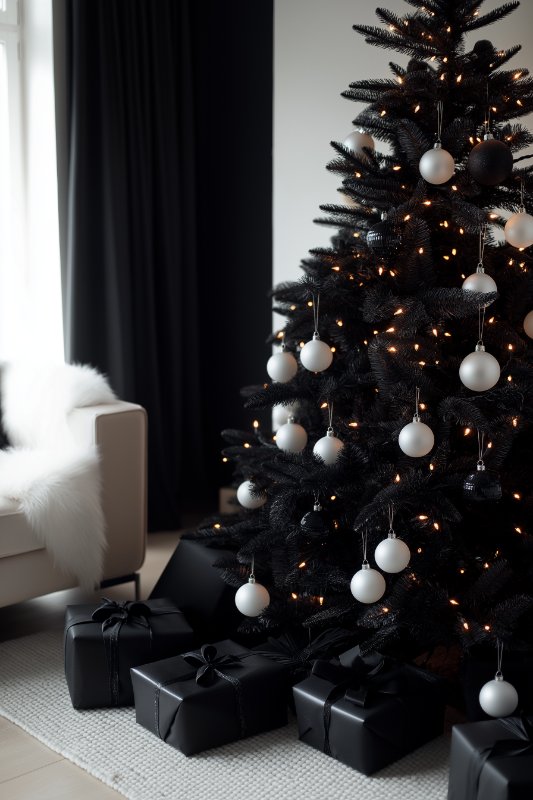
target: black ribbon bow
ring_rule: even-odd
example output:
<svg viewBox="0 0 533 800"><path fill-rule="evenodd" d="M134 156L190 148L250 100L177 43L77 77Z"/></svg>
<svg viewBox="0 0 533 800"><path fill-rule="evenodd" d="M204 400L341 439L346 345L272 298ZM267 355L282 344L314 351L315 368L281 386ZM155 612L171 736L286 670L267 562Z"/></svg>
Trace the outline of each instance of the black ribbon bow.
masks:
<svg viewBox="0 0 533 800"><path fill-rule="evenodd" d="M508 757L533 756L533 724L528 718L524 717L512 717L499 719L498 721L504 732L512 734L515 738L498 740L488 747L474 751L470 764L470 774L469 779L471 790L468 796L474 798L478 798L481 775L485 765L491 758L502 757Z"/></svg>
<svg viewBox="0 0 533 800"><path fill-rule="evenodd" d="M201 647L199 652L195 651L188 652L182 655L187 662L194 666L198 665L198 667L195 678L197 684L204 686L211 686L215 681L217 676L231 682L235 681L239 683L237 679L224 673L220 668L231 665L232 666L240 665L241 659L239 656L226 654L218 656L215 645L206 644Z"/></svg>
<svg viewBox="0 0 533 800"><path fill-rule="evenodd" d="M288 667L295 683L301 680L311 672L314 660L321 658L325 658L332 655L342 647L347 645L353 634L345 629L331 629L322 632L306 643L304 636L291 632L283 634L277 638L269 637L267 642L254 648L255 653Z"/></svg>

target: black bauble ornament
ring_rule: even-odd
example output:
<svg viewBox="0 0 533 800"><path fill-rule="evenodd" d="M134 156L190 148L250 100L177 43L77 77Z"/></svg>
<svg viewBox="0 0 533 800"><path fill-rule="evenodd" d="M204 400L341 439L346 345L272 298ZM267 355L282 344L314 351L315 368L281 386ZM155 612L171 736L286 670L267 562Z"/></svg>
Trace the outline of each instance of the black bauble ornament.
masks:
<svg viewBox="0 0 533 800"><path fill-rule="evenodd" d="M513 168L513 156L508 146L504 142L494 139L491 133L486 133L483 141L475 146L470 153L467 163L467 167L470 174L478 183L484 186L494 186L502 183L511 175Z"/></svg>
<svg viewBox="0 0 533 800"><path fill-rule="evenodd" d="M382 257L392 256L397 253L401 243L401 238L396 228L387 219L387 215L383 213L380 222L373 226L368 232L366 238L366 242L368 246L377 256Z"/></svg>
<svg viewBox="0 0 533 800"><path fill-rule="evenodd" d="M315 503L313 510L306 513L303 517L300 523L301 530L311 538L317 538L326 535L329 530L329 526L326 513L322 509L322 507L319 503Z"/></svg>
<svg viewBox="0 0 533 800"><path fill-rule="evenodd" d="M468 475L463 482L463 494L465 498L476 502L489 501L497 501L501 499L502 495L502 489L498 475L491 471L487 471L483 462L478 462L476 471Z"/></svg>

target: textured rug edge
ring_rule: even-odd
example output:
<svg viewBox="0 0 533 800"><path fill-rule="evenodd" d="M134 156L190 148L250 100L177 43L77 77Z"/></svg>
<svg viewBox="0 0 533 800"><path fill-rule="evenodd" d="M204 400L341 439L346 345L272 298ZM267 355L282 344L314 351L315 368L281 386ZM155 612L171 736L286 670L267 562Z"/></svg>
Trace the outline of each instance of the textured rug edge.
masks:
<svg viewBox="0 0 533 800"><path fill-rule="evenodd" d="M0 705L0 716L13 724L38 741L49 749L63 758L81 769L92 777L97 779L104 785L130 800L130 796L126 794L109 781L104 775L93 769L79 759L59 749L56 744L36 732L27 725L22 722Z"/></svg>

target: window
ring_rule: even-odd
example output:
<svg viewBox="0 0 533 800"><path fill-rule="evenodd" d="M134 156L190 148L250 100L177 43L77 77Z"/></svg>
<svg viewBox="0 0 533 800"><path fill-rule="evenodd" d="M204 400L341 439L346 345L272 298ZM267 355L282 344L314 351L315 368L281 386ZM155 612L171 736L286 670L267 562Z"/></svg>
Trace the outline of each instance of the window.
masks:
<svg viewBox="0 0 533 800"><path fill-rule="evenodd" d="M55 106L53 82L52 33L52 0L0 0L0 361L32 357L63 360L55 137Z"/></svg>

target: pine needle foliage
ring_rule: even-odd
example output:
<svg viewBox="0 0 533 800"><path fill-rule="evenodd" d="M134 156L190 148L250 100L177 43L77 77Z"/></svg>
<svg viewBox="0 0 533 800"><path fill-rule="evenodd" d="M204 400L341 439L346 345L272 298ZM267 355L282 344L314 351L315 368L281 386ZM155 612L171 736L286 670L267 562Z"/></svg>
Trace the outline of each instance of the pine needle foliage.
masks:
<svg viewBox="0 0 533 800"><path fill-rule="evenodd" d="M274 430L225 431L224 457L234 462L236 486L247 478L269 498L260 509L207 520L196 534L209 543L231 548L236 555L220 564L224 579L235 588L243 583L253 558L258 579L267 586L273 601L257 620L243 620L242 630L280 632L309 627L314 637L332 626L350 630L365 651L373 649L413 656L438 646L467 648L499 638L512 647L533 647L533 347L523 329L524 316L533 308L533 265L530 249L519 251L502 241L500 210L518 210L522 182L526 207L533 212L533 174L526 150L533 136L518 120L533 110L533 82L526 67L503 68L520 50L519 45L505 51L483 38L467 50L464 35L505 19L519 4L513 1L482 14L483 0L407 0L408 12L401 16L379 8L377 26L353 25L369 44L409 56L406 67L390 62L391 77L362 79L351 83L342 96L366 104L353 123L375 137L376 149L356 155L342 142L331 142L334 155L327 168L340 177L340 203L323 205L320 224L334 227L330 247L314 248L302 262L303 279L273 289L274 308L287 319L271 339L296 354L313 333L312 299L320 296L319 335L335 350L331 368L316 375L300 367L292 381L247 388L243 393L250 409L291 408L308 433L309 442L302 454L286 454L276 447ZM362 564L362 535L367 537L370 562L376 545L387 535L392 507L396 532L410 546L411 564L399 575L386 575L387 593L376 604L362 605L351 596L350 579ZM489 108L493 133L510 147L515 163L511 178L499 185L485 188L473 179L466 166L471 149L482 139ZM492 390L473 393L459 381L459 364L477 343L479 305L486 301L484 343L501 364L501 378ZM417 163L435 141L437 101L443 102L442 144L454 157L457 172L448 183L436 187L422 180ZM478 461L478 434L483 437L485 467L499 473L503 496L499 502L474 502L463 496L463 483ZM428 456L415 459L404 455L397 444L400 430L413 418L416 387L420 388L421 418L435 433L435 446ZM479 230L487 225L484 264L499 288L489 298L462 290L463 277L474 272L479 259ZM325 435L332 403L334 432L345 444L336 464L328 467L312 454L315 442ZM367 232L379 222L382 210L399 240L397 253L378 255L367 243ZM328 530L312 537L299 524L317 499L323 506Z"/></svg>

